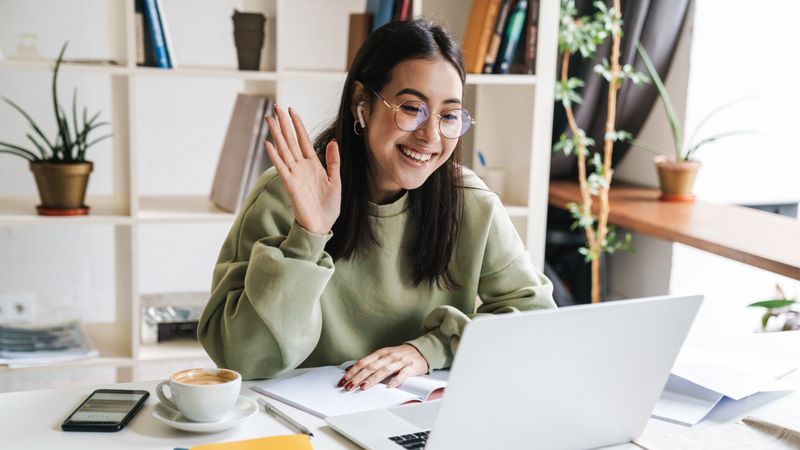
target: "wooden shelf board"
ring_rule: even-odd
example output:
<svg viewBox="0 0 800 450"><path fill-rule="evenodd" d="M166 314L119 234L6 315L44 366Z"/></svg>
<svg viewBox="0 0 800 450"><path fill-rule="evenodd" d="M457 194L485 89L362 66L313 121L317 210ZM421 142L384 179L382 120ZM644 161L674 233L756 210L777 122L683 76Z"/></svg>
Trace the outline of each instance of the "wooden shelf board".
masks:
<svg viewBox="0 0 800 450"><path fill-rule="evenodd" d="M94 63L62 63L60 70L71 72L78 72L102 74L115 75L127 75L129 72L129 67L122 65L117 65ZM49 60L27 61L17 60L0 61L0 69L48 71L52 71L55 66L55 60Z"/></svg>
<svg viewBox="0 0 800 450"><path fill-rule="evenodd" d="M206 196L146 196L140 198L140 205L139 220L143 222L207 222L211 221L222 222L231 222L235 218L234 214L216 208Z"/></svg>
<svg viewBox="0 0 800 450"><path fill-rule="evenodd" d="M90 214L85 216L72 216L64 217L42 216L37 215L35 206L41 203L37 197L27 196L17 196L13 197L0 197L0 225L33 225L56 224L95 224L128 225L132 223L131 217L114 205L110 199L106 197L87 198L86 203L91 207Z"/></svg>
<svg viewBox="0 0 800 450"><path fill-rule="evenodd" d="M800 221L749 208L701 201L689 202L663 202L658 200L659 193L657 189L620 185L616 185L611 188L609 199L610 205L609 222L622 228L669 241L677 242L795 279L800 281ZM580 202L578 186L572 182L555 181L550 183L549 204L564 209L567 202Z"/></svg>

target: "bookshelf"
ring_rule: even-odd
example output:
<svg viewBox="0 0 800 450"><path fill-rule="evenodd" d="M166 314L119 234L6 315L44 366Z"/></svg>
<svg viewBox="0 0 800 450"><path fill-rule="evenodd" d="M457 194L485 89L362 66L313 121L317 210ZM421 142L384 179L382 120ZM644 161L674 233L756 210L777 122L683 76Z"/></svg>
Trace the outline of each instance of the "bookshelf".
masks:
<svg viewBox="0 0 800 450"><path fill-rule="evenodd" d="M221 122L205 145L183 144L175 136L151 137L160 132L156 119L147 118L157 102L148 96L153 86L184 91L201 98L216 95L202 83L214 83L243 92L267 95L300 111L312 135L335 114L344 79L348 14L363 11L365 0L303 0L229 0L225 2L164 0L179 67L169 70L135 66L134 0L93 0L105 10L109 57L119 61L119 65L66 63L61 74L71 80L91 77L104 80L108 87L108 107L101 108L103 117L111 119L114 136L109 144L111 155L106 163L96 165L93 177L109 177L107 193L89 192L86 203L92 207L91 216L64 218L44 218L35 215L36 192L0 192L0 232L7 227L23 227L26 233L45 234L60 227L81 227L108 230L114 294L102 300L114 319L101 321L85 320L90 337L99 348L100 358L27 369L0 369L0 374L26 373L39 370L115 367L117 382L137 379L137 367L149 363L197 364L209 361L198 344L180 342L150 345L140 344L141 294L148 293L143 280L163 268L147 263L147 246L165 245L153 236L160 230L196 229L206 253L215 255L223 238L218 231L231 225L234 215L216 209L207 199L230 110L219 113ZM557 39L558 2L540 1L536 75L468 75L464 101L479 122L465 139L465 161L470 165L477 148L485 154L491 166L499 166L507 172L504 202L535 263L541 268L543 261ZM261 71L237 71L230 16L234 7L244 11L260 11L268 17ZM414 0L414 17L422 15L446 23L460 41L470 9L460 0ZM0 76L25 77L33 73L47 80L54 62L27 62L0 60ZM181 186L162 187L151 181L177 170L201 181L193 184L209 188L183 191ZM221 39L229 46L218 61L202 64L182 63L182 54L197 61L204 45L217 45ZM190 122L195 105L163 100L163 107L179 121ZM199 43L192 42L192 19L207 24L202 32L213 37ZM23 6L48 15L48 2L30 2ZM203 274L209 280L214 262L209 262ZM153 152L167 152L171 154L154 160ZM211 226L216 232L202 231ZM186 166L177 165L182 157Z"/></svg>

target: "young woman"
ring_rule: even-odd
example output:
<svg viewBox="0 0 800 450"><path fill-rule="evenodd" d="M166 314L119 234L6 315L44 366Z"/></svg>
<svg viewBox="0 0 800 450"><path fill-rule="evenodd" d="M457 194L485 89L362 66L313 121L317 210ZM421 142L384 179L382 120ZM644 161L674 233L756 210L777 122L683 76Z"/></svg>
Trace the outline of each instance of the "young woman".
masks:
<svg viewBox="0 0 800 450"><path fill-rule="evenodd" d="M475 122L462 105L465 74L460 48L443 28L421 21L389 23L372 34L357 55L347 77L336 121L312 143L299 115L290 108L275 105L276 119L267 118L274 144L263 143L275 167L264 173L241 209L224 244L214 270L212 294L200 321L199 340L217 365L240 371L245 379L272 377L293 368L340 364L349 360L358 360L338 383L343 389L368 388L385 379L393 388L409 377L451 365L462 329L475 314L476 296L482 299L476 313L498 313L554 307L551 283L534 268L500 200L474 173L460 166L461 138Z"/></svg>

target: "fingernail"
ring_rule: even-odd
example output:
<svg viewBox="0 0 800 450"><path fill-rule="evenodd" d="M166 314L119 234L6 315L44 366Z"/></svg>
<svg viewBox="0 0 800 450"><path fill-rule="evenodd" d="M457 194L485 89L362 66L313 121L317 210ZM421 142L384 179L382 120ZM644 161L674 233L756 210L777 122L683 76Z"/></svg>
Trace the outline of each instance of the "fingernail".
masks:
<svg viewBox="0 0 800 450"><path fill-rule="evenodd" d="M350 383L349 381L345 387L346 390L352 390L355 386L353 382L351 380Z"/></svg>
<svg viewBox="0 0 800 450"><path fill-rule="evenodd" d="M368 384L367 382L364 382L359 385L360 389L362 389L362 390L366 389L366 388Z"/></svg>
<svg viewBox="0 0 800 450"><path fill-rule="evenodd" d="M347 381L345 377L342 377L339 381L337 385L337 387L342 387Z"/></svg>
<svg viewBox="0 0 800 450"><path fill-rule="evenodd" d="M280 108L278 104L276 103L274 103L274 109L276 109L276 110Z"/></svg>

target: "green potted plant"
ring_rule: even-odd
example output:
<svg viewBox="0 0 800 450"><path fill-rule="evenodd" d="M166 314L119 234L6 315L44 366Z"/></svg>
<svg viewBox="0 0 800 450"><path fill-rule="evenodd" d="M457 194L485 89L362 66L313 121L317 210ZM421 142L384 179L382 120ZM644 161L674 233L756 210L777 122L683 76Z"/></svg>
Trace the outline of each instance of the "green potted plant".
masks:
<svg viewBox="0 0 800 450"><path fill-rule="evenodd" d="M761 325L762 331L786 331L800 329L800 313L792 308L799 303L796 297L789 299L780 285L776 285L776 298L760 301L747 305L749 307L759 307L767 309L761 320ZM774 322L775 325L770 326L770 322Z"/></svg>
<svg viewBox="0 0 800 450"><path fill-rule="evenodd" d="M52 78L52 96L57 128L57 136L53 139L48 139L32 117L19 106L5 96L0 96L3 100L25 117L33 131L25 134L33 147L28 148L6 142L0 140L0 153L6 153L27 159L36 181L42 205L37 206L37 210L40 215L88 215L89 207L84 202L89 175L93 169L93 163L85 158L87 148L111 136L111 133L93 140L89 140L90 133L100 127L108 125L108 122L98 122L99 112L88 118L87 108L83 108L82 123L79 123L76 100L76 91L73 92L72 107L72 125L70 125L65 109L58 103L57 88L57 77L67 45L65 42L58 56Z"/></svg>
<svg viewBox="0 0 800 450"><path fill-rule="evenodd" d="M749 134L753 131L738 130L720 133L699 139L697 134L703 126L715 115L721 111L742 101L741 99L732 101L713 110L702 119L687 140L683 140L682 127L676 115L665 87L648 54L641 45L637 44L637 49L656 88L665 110L673 137L673 155L669 156L659 148L637 139L630 139L633 146L656 154L655 160L661 191L660 201L693 201L695 197L692 193L695 179L701 164L695 158L696 153L702 146L726 137L741 134Z"/></svg>

